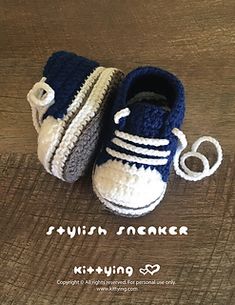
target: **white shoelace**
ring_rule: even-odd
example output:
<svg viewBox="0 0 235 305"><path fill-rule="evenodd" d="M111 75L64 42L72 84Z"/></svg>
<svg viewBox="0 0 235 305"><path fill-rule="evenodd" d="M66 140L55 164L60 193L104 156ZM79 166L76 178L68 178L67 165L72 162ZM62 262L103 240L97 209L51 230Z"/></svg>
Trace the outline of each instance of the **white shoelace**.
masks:
<svg viewBox="0 0 235 305"><path fill-rule="evenodd" d="M42 121L43 116L48 109L54 102L55 93L53 89L46 83L45 82L46 78L44 76L39 82L35 83L33 87L29 92L27 95L27 99L31 107L32 113L32 117L34 126L37 132L39 132L41 127Z"/></svg>
<svg viewBox="0 0 235 305"><path fill-rule="evenodd" d="M177 149L173 162L176 174L180 176L186 180L193 181L198 181L206 177L210 176L217 170L220 165L222 161L223 157L222 149L218 141L212 137L208 136L203 136L199 138L194 142L190 151L181 155L182 151L187 147L187 142L185 134L181 130L174 128L172 132L179 140L180 144ZM198 147L204 142L208 142L212 143L215 147L217 152L217 160L211 168L209 162L205 155L198 152ZM201 160L203 165L203 171L201 172L192 171L192 170L188 168L185 162L189 157L193 157L197 158ZM179 167L181 166L183 170Z"/></svg>
<svg viewBox="0 0 235 305"><path fill-rule="evenodd" d="M197 139L192 146L192 150L182 155L181 154L187 146L187 140L185 135L180 129L174 128L172 132L179 140L179 145L175 154L173 161L174 168L177 175L178 175L186 180L193 181L198 181L213 174L217 170L221 163L223 158L222 148L217 140L209 136L203 136ZM214 145L217 152L217 160L211 168L209 162L205 155L198 152L199 146L205 142L209 142ZM185 162L190 157L194 157L201 160L203 167L203 171L201 172L192 171L190 168L188 168ZM119 124L121 118L129 116L130 112L130 108L125 108L115 113L114 120L115 124ZM162 140L169 141L166 139L160 139ZM140 137L136 137L140 139ZM130 135L127 136L130 137Z"/></svg>

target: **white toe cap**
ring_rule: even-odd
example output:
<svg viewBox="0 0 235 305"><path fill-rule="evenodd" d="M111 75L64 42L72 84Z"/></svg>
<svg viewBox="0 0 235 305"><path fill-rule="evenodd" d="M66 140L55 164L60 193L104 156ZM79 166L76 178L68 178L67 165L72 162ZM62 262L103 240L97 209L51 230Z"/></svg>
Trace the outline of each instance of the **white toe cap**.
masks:
<svg viewBox="0 0 235 305"><path fill-rule="evenodd" d="M103 199L112 203L128 208L140 208L149 205L159 199L166 189L166 182L163 181L160 173L156 170L152 170L149 168L145 169L144 167L138 168L134 165L124 164L120 161L114 160L110 160L100 166L96 166L93 176L93 181L94 189L99 195Z"/></svg>

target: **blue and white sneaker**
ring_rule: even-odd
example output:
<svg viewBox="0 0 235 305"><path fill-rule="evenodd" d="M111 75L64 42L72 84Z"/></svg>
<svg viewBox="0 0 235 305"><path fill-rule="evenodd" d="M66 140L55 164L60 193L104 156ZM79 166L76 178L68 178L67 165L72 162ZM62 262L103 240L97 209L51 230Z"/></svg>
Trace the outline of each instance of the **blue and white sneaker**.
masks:
<svg viewBox="0 0 235 305"><path fill-rule="evenodd" d="M28 93L27 98L31 106L34 126L38 133L38 155L39 159L47 171L53 175L67 182L74 182L83 174L91 164L93 160L101 131L104 109L113 92L121 80L123 75L120 70L113 68L106 68L102 67L96 62L69 52L60 51L53 54L48 60L44 68L43 77Z"/></svg>
<svg viewBox="0 0 235 305"><path fill-rule="evenodd" d="M192 151L185 154L180 158L181 151L187 146L186 136L179 129L183 121L185 108L183 87L180 81L171 73L155 67L141 67L129 73L123 81L113 104L111 119L102 150L98 156L93 172L93 188L100 201L109 209L116 213L124 216L135 217L143 215L153 210L163 198L166 190L172 160L177 174L186 179L196 181L212 174L219 166L222 160L222 151L218 142L210 137L203 137L197 140L192 147ZM218 154L218 159L211 169L205 156L196 151L203 141L209 141L215 144ZM204 168L203 172L193 172L185 165L185 159L193 156L198 158L203 162ZM179 167L179 160L182 168Z"/></svg>

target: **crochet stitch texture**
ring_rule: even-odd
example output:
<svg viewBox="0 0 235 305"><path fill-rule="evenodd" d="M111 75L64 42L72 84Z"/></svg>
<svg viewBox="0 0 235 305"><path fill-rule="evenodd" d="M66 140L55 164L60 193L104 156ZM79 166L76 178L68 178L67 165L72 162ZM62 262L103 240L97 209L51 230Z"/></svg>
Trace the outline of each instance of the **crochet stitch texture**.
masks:
<svg viewBox="0 0 235 305"><path fill-rule="evenodd" d="M121 79L122 75L121 71L114 68L105 68L100 66L96 62L69 52L61 51L53 54L48 60L43 73L43 77L29 92L27 97L32 109L33 120L35 128L38 132L38 156L40 161L48 172L65 181L72 182L78 179L87 169L91 164L97 147L103 119L103 113L110 96L117 86Z"/></svg>
<svg viewBox="0 0 235 305"><path fill-rule="evenodd" d="M53 54L49 58L44 68L43 75L46 79L46 83L56 92L55 102L47 111L44 115L44 119L50 115L56 118L62 118L67 113L67 109L76 93L82 86L85 79L100 65L96 62L70 52L60 51Z"/></svg>
<svg viewBox="0 0 235 305"><path fill-rule="evenodd" d="M218 142L210 137L200 138L192 147L192 151L185 154L180 158L181 151L187 146L186 136L179 129L183 121L185 109L184 90L182 83L175 75L156 67L140 67L129 73L123 81L118 91L117 96L113 104L108 128L106 133L103 147L97 158L93 173L93 188L97 196L104 205L115 213L123 216L134 217L143 215L153 210L164 197L170 172L172 161L174 161L174 166L177 174L186 179L196 181L212 174L219 166L222 160L222 151ZM206 157L197 151L200 144L205 141L213 142L217 150L218 158L216 162L211 168ZM190 156L198 157L204 164L204 170L198 173L191 170L186 166L185 161ZM183 169L179 168L179 162Z"/></svg>
<svg viewBox="0 0 235 305"><path fill-rule="evenodd" d="M180 155L187 145L186 137L180 129L184 117L185 107L184 87L176 76L162 69L154 67L140 67L132 71L123 80L123 74L119 69L102 67L96 62L69 52L61 51L52 54L44 68L42 79L34 85L27 95L32 111L33 124L38 134L38 155L39 159L47 171L53 175L67 182L73 182L83 175L93 162L98 145L99 140L102 140L103 147L97 157L92 176L93 188L97 196L106 208L121 216L135 217L143 215L153 210L163 199L166 190L172 162L177 175L187 180L197 181L213 174L222 163L222 150L218 141L208 136L201 137L192 146L191 151ZM217 150L217 161L211 166L205 156L197 150L203 142L211 142ZM200 172L196 172L187 167L186 160L190 157L195 157L201 160L204 169Z"/></svg>
<svg viewBox="0 0 235 305"><path fill-rule="evenodd" d="M138 168L143 167L158 170L162 177L163 181L167 181L169 176L170 166L176 151L178 139L172 132L173 127L179 128L183 121L185 109L184 96L184 89L182 83L172 74L159 68L151 67L140 67L127 75L118 92L117 97L113 104L111 118L109 124L110 133L106 135L106 140L105 144L111 148L116 150L117 146L112 140L115 134L125 131L127 135L123 140L127 143L122 147L118 146L118 151L122 153L127 153L132 156L136 155L136 152L125 148L134 141L130 141L133 136L154 139L167 139L167 145L158 148L159 151L170 151L167 164L163 167L136 162L130 162L122 160L123 165L124 163L134 164ZM154 100L150 100L143 97L140 102L137 102L129 106L132 115L121 118L118 124L114 123L113 116L128 105L128 101L140 92L154 92L167 98L168 105L171 109L170 113L160 107L156 107ZM116 159L109 155L105 149L96 161L98 166L110 159ZM138 143L138 147L144 148L148 152L157 148L150 144L154 142L153 140L145 144ZM148 154L144 153L138 154L137 155L149 159L155 158L154 156L150 158Z"/></svg>

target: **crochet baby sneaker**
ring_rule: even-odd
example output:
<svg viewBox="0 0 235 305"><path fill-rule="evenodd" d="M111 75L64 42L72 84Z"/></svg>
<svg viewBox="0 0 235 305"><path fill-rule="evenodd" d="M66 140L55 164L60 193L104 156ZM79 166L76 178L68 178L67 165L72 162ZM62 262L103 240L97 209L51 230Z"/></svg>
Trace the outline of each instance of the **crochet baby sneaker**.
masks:
<svg viewBox="0 0 235 305"><path fill-rule="evenodd" d="M79 178L85 171L92 161L97 145L102 123L103 114L106 103L122 78L122 72L114 68L105 68L101 66L96 62L69 52L61 51L53 54L48 60L44 68L42 79L32 87L27 96L32 109L32 115L34 126L38 134L38 155L39 159L47 171L53 175L61 179L69 182L73 182Z"/></svg>
<svg viewBox="0 0 235 305"><path fill-rule="evenodd" d="M164 197L172 161L177 174L186 179L196 181L212 174L219 166L222 160L222 151L218 142L210 137L199 138L192 147L192 151L187 153L180 157L182 151L187 145L186 137L179 129L183 121L185 108L184 99L184 90L182 84L175 76L168 72L154 67L141 67L129 73L123 81L118 91L117 96L112 106L112 113L102 150L98 156L93 172L93 188L100 201L109 209L115 213L124 216L135 217L143 215L153 210ZM216 163L210 168L207 158L196 150L203 141L212 142L216 147L218 155ZM201 159L205 169L201 172L196 172L189 169L185 162L187 158L192 156Z"/></svg>

